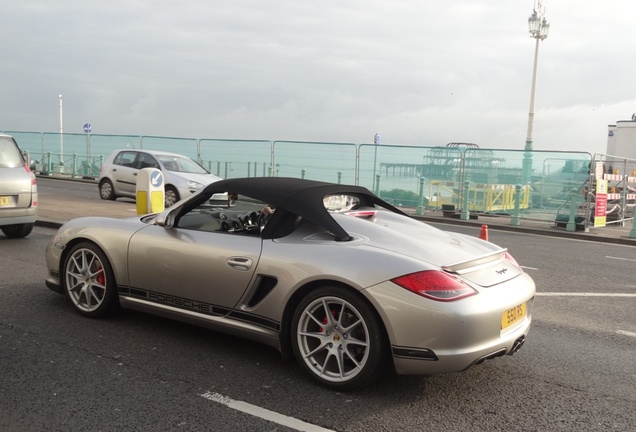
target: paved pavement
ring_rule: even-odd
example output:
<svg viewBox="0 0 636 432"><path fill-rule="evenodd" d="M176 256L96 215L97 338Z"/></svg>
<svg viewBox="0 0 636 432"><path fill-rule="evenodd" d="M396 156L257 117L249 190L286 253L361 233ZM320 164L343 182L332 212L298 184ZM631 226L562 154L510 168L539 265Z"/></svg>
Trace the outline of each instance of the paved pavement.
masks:
<svg viewBox="0 0 636 432"><path fill-rule="evenodd" d="M522 219L519 226L512 225L511 217L507 216L492 216L478 215L476 220L465 221L443 217L441 211L437 212L427 212L423 217L416 217L427 221L466 225L478 227L485 225L490 229L512 231L567 238L583 240L636 246L636 237L630 237L632 230L631 220L626 226L611 225L595 228L591 227L585 231L568 231L564 228L554 227L554 222Z"/></svg>
<svg viewBox="0 0 636 432"><path fill-rule="evenodd" d="M584 240L636 246L636 238L629 237L633 230L631 221L624 226L611 225L604 227L595 228L591 227L587 232L579 231L571 232L563 228L556 228L552 222L522 219L519 226L512 225L510 216L491 216L477 215L477 219L472 219L467 221L443 216L440 210L435 211L429 210L422 216L413 216L419 219L432 222L473 226L477 228L487 224L489 230L500 230L513 231ZM47 196L40 195L37 225L56 228L70 219L83 216L102 216L120 218L136 216L136 208L133 200L121 199L115 201L90 201L80 198L70 198L62 203L58 200L47 200Z"/></svg>

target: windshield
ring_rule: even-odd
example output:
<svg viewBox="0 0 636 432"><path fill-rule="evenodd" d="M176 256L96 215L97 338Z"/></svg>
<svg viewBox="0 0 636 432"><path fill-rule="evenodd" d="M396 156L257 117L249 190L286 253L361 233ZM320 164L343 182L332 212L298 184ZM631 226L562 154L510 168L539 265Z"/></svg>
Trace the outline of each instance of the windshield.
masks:
<svg viewBox="0 0 636 432"><path fill-rule="evenodd" d="M0 167L5 168L12 168L19 167L24 165L24 160L18 148L12 138L8 137L0 137Z"/></svg>
<svg viewBox="0 0 636 432"><path fill-rule="evenodd" d="M190 158L183 156L166 155L162 155L157 157L166 170L176 172L190 173L201 174L209 174L210 172L202 166Z"/></svg>

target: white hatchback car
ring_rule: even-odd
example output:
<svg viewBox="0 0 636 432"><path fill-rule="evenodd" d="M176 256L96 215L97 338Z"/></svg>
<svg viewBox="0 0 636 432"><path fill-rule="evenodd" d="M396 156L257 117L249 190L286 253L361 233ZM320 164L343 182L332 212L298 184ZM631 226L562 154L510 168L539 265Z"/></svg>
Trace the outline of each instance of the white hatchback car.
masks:
<svg viewBox="0 0 636 432"><path fill-rule="evenodd" d="M114 200L119 197L126 197L135 198L137 177L139 170L145 168L156 168L162 171L165 181L165 206L169 207L178 201L189 196L203 187L221 179L211 173L205 168L189 157L173 153L150 150L123 149L114 151L107 159L101 169L98 181L100 197L106 200Z"/></svg>
<svg viewBox="0 0 636 432"><path fill-rule="evenodd" d="M8 135L0 134L0 228L4 235L10 238L19 238L27 236L32 230L37 216L38 195L37 190L36 177L29 167L27 160L21 151L13 137Z"/></svg>

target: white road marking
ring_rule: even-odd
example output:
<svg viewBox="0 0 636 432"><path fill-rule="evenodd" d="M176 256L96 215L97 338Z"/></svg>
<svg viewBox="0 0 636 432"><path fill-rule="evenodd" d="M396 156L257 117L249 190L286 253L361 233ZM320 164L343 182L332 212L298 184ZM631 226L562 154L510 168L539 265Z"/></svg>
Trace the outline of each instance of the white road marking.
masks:
<svg viewBox="0 0 636 432"><path fill-rule="evenodd" d="M636 262L636 259L631 259L619 257L607 256L605 258L618 260L627 261Z"/></svg>
<svg viewBox="0 0 636 432"><path fill-rule="evenodd" d="M636 298L636 293L581 293L559 292L537 292L536 295L539 296L554 296L577 297L623 297Z"/></svg>
<svg viewBox="0 0 636 432"><path fill-rule="evenodd" d="M522 268L528 270L538 270L538 268L529 267L525 266L519 266Z"/></svg>
<svg viewBox="0 0 636 432"><path fill-rule="evenodd" d="M622 330L617 330L617 333L623 335L629 336L632 337L636 337L636 333Z"/></svg>
<svg viewBox="0 0 636 432"><path fill-rule="evenodd" d="M287 416L241 401L234 400L230 398L217 393L208 391L200 396L212 401L219 403L228 407L248 414L257 417L285 426L289 427L302 432L335 432L327 429Z"/></svg>

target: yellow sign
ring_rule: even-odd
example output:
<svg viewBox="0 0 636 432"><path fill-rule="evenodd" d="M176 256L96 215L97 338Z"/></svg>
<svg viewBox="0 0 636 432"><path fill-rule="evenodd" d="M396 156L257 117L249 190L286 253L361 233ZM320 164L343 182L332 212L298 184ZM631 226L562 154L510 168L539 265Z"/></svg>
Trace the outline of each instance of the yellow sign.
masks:
<svg viewBox="0 0 636 432"><path fill-rule="evenodd" d="M596 196L594 214L594 227L602 227L606 225L607 202L608 184L608 180L596 180Z"/></svg>

